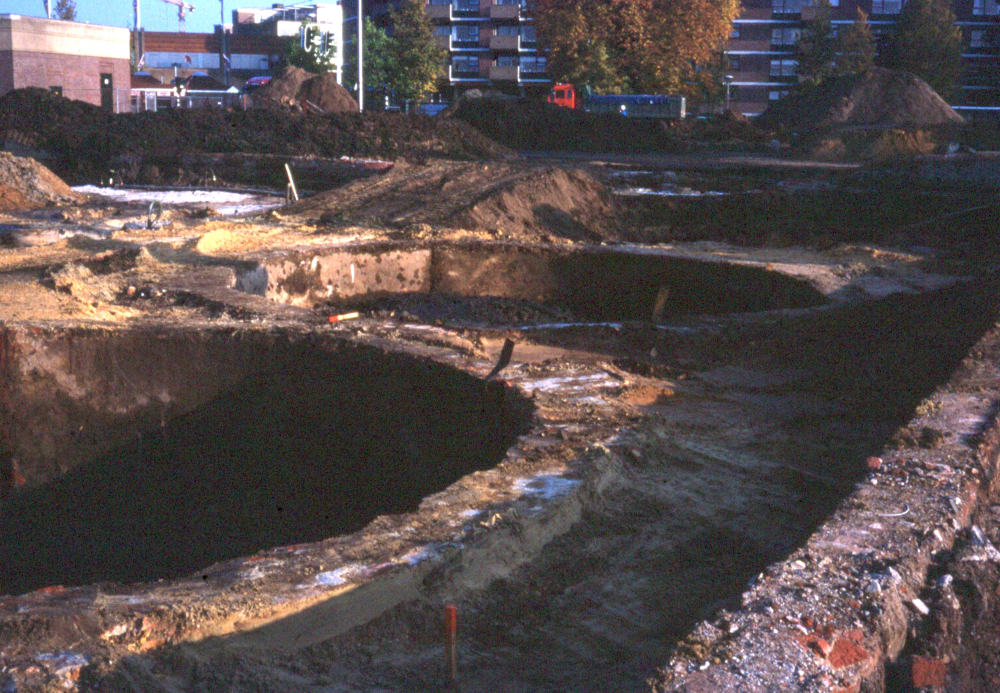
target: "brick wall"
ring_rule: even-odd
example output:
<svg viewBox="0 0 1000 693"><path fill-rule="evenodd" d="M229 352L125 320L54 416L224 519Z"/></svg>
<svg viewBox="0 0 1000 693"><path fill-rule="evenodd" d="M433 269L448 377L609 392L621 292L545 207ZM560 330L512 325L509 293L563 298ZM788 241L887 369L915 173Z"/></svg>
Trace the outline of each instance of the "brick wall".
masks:
<svg viewBox="0 0 1000 693"><path fill-rule="evenodd" d="M130 72L128 60L27 52L18 52L13 54L9 67L4 70L3 59L0 55L0 94L10 90L7 74L12 74L12 88L36 87L47 88L54 86L62 87L64 96L97 105L101 104L100 74L107 72L113 74L113 83L118 97L119 111L129 111Z"/></svg>
<svg viewBox="0 0 1000 693"><path fill-rule="evenodd" d="M0 96L14 88L12 62L12 52L8 50L6 51L0 51Z"/></svg>

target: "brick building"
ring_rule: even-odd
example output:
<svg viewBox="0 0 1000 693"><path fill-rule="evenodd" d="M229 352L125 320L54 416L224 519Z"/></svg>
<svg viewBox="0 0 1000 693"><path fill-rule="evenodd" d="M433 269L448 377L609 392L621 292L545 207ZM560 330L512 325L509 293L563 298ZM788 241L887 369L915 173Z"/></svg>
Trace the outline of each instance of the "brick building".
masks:
<svg viewBox="0 0 1000 693"><path fill-rule="evenodd" d="M793 48L802 31L803 24L815 11L810 2L801 0L743 0L743 11L736 21L727 48L732 108L742 113L757 114L765 110L770 102L785 97L797 82ZM961 113L971 115L981 110L1000 109L1000 44L997 0L953 0L953 8L963 34L965 74L957 94L951 101ZM893 30L904 0L835 0L832 15L833 24L838 30L854 22L858 6L869 15L869 23L877 38L884 37Z"/></svg>
<svg viewBox="0 0 1000 693"><path fill-rule="evenodd" d="M32 87L46 88L69 98L88 102L116 112L128 110L130 86L130 33L128 29L0 13L0 94L19 88Z"/></svg>
<svg viewBox="0 0 1000 693"><path fill-rule="evenodd" d="M426 11L433 22L438 40L449 51L446 77L441 87L444 98L452 98L471 88L486 88L513 93L532 94L547 93L553 83L546 73L547 63L544 52L539 49L529 0L427 0ZM365 11L376 23L383 21L395 0L365 0Z"/></svg>
<svg viewBox="0 0 1000 693"><path fill-rule="evenodd" d="M140 42L143 59L142 69L163 82L171 82L175 77L186 78L200 72L208 73L222 82L228 81L239 86L252 76L267 74L281 62L281 56L290 38L275 35L238 34L226 35L225 55L230 63L226 69L222 48L222 33L217 26L215 33L141 32Z"/></svg>

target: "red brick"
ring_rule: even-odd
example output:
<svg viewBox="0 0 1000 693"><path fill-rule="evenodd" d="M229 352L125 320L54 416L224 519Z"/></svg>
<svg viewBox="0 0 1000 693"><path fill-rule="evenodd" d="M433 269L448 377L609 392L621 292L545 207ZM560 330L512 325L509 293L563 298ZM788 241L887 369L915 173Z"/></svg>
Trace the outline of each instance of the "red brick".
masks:
<svg viewBox="0 0 1000 693"><path fill-rule="evenodd" d="M839 669L857 664L868 658L868 652L864 649L860 647L851 639L847 637L841 637L835 643L829 655L829 659L831 666L835 669Z"/></svg>
<svg viewBox="0 0 1000 693"><path fill-rule="evenodd" d="M945 661L941 659L929 658L918 656L913 656L912 661L912 683L915 688L930 687L944 687L947 670L947 665Z"/></svg>

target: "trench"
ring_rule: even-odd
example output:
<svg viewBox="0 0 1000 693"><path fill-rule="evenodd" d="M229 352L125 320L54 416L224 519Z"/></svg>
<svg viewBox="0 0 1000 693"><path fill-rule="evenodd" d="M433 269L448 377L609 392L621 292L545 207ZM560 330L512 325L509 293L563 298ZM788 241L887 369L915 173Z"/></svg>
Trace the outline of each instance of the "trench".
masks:
<svg viewBox="0 0 1000 693"><path fill-rule="evenodd" d="M17 594L52 585L148 581L183 576L225 559L251 554L265 548L313 541L357 531L379 515L414 511L421 499L473 471L493 467L528 425L532 409L526 401L491 388L476 378L425 360L366 347L289 335L188 330L112 332L80 330L45 334L5 331L1 412L3 492L0 509L0 593Z"/></svg>
<svg viewBox="0 0 1000 693"><path fill-rule="evenodd" d="M511 324L565 320L598 321L646 321L690 314L717 314L811 307L826 304L826 298L809 284L765 268L600 248L565 250L556 248L507 245L442 244L423 247L376 245L326 254L292 254L267 259L237 278L236 288L293 305L351 310L407 312L419 320L489 324Z"/></svg>

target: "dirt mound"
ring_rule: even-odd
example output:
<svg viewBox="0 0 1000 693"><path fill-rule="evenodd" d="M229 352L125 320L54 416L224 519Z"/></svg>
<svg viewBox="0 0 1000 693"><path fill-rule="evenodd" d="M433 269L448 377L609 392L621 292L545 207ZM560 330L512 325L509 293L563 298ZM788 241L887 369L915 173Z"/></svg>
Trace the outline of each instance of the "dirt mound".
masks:
<svg viewBox="0 0 1000 693"><path fill-rule="evenodd" d="M60 179L47 168L32 159L17 157L7 152L0 151L0 211L9 211L33 209L61 203L79 202L82 198L75 193Z"/></svg>
<svg viewBox="0 0 1000 693"><path fill-rule="evenodd" d="M534 235L544 233L552 233L562 237L585 240L594 238L594 232L607 232L614 223L614 205L610 192L585 171L548 168L534 171L509 181L504 181L487 189L466 208L452 215L447 224L461 228L484 229L499 229L514 235Z"/></svg>
<svg viewBox="0 0 1000 693"><path fill-rule="evenodd" d="M358 105L347 89L337 83L335 75L331 73L324 73L308 80L303 84L297 96L299 103L303 104L308 103L316 105L325 113L355 113L359 111Z"/></svg>
<svg viewBox="0 0 1000 693"><path fill-rule="evenodd" d="M682 152L685 146L673 136L669 128L656 119L626 119L617 115L591 114L546 103L537 99L519 98L483 98L463 99L452 112L452 118L467 122L487 136L511 148L525 150L570 150L596 152Z"/></svg>
<svg viewBox="0 0 1000 693"><path fill-rule="evenodd" d="M433 157L463 160L489 160L507 157L511 152L459 120L381 112L312 114L284 109L222 110L217 108L195 109L174 109L136 114L109 114L93 106L55 96L38 89L17 90L0 97L0 134L16 132L18 141L56 155L52 167L65 179L75 183L92 182L108 175L108 170L114 167L125 183L138 180L144 155L178 159L189 153L235 153L394 159L401 157L418 161ZM331 92L334 101L341 97Z"/></svg>
<svg viewBox="0 0 1000 693"><path fill-rule="evenodd" d="M793 95L773 105L757 119L757 126L793 130L804 133L835 128L889 128L905 126L928 126L961 124L965 121L925 82L911 73L877 68L866 73L828 80L816 89Z"/></svg>
<svg viewBox="0 0 1000 693"><path fill-rule="evenodd" d="M536 238L556 237L574 240L600 240L617 237L617 214L610 191L584 171L532 166L520 163L470 163L439 162L426 166L397 165L390 173L319 194L299 204L295 213L327 225L381 225L396 228L422 236L445 229L461 229L493 236Z"/></svg>
<svg viewBox="0 0 1000 693"><path fill-rule="evenodd" d="M292 106L305 107L307 102L316 106L325 113L354 113L359 111L358 104L344 87L337 83L335 75L331 73L316 75L298 67L289 66L256 93L253 103L258 106Z"/></svg>
<svg viewBox="0 0 1000 693"><path fill-rule="evenodd" d="M490 138L513 149L524 150L577 151L608 153L675 153L691 151L699 143L724 143L727 148L763 148L766 141L765 133L745 119L734 114L704 121L622 117L616 114L592 114L582 110L560 107L537 99L484 96L479 98L463 98L449 110L451 117L468 123Z"/></svg>
<svg viewBox="0 0 1000 693"><path fill-rule="evenodd" d="M296 100L303 84L316 75L298 67L286 66L283 70L255 93L254 98L255 104L263 104L269 102L278 103L287 105Z"/></svg>

